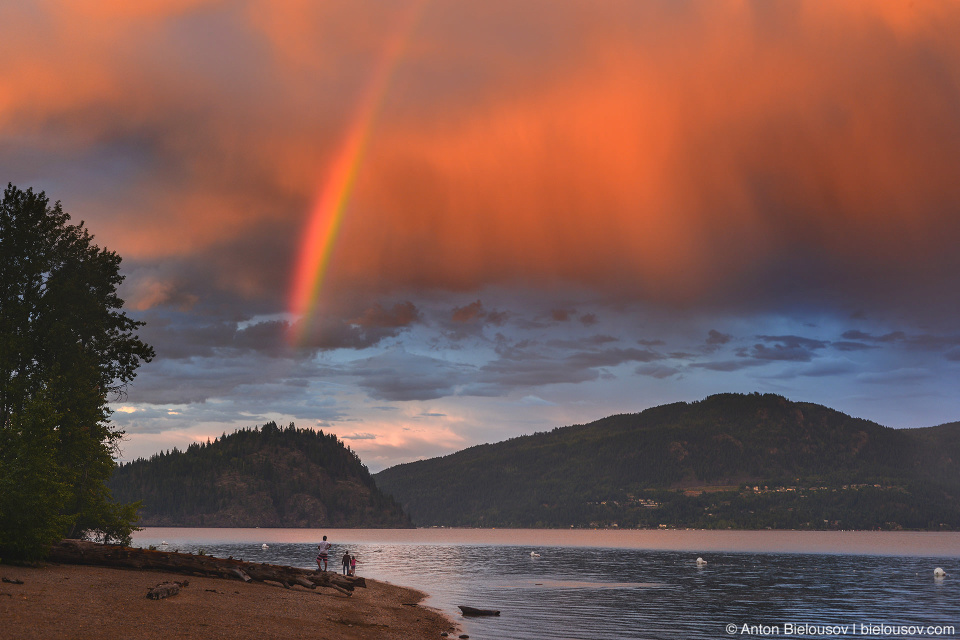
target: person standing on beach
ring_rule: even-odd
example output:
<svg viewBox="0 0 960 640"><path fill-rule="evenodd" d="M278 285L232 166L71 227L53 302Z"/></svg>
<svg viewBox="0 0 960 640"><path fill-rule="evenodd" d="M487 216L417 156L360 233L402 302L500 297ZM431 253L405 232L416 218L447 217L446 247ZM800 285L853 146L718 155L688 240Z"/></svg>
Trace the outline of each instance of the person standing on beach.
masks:
<svg viewBox="0 0 960 640"><path fill-rule="evenodd" d="M316 559L318 566L318 570L327 571L328 552L332 545L331 543L327 542L327 536L324 535L322 541L318 546L319 552Z"/></svg>
<svg viewBox="0 0 960 640"><path fill-rule="evenodd" d="M351 559L348 551L344 553L342 559L342 563L343 575L348 575L350 570L350 561Z"/></svg>
<svg viewBox="0 0 960 640"><path fill-rule="evenodd" d="M357 561L355 556L350 556L350 570L349 575L351 576L355 576L356 574L356 569Z"/></svg>

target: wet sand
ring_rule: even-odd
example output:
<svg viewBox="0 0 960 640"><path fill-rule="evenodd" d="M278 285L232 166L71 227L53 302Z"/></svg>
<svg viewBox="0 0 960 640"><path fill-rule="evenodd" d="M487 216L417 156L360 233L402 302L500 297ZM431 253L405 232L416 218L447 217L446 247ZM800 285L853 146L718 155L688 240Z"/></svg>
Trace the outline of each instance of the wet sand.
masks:
<svg viewBox="0 0 960 640"><path fill-rule="evenodd" d="M281 588L263 584L149 571L52 564L36 568L0 565L0 577L23 580L24 585L0 582L0 637L11 640L86 639L90 640L199 638L277 640L289 639L354 640L437 638L445 631L456 637L455 624L439 612L419 605L425 594L415 590L367 579L367 589L359 588L349 597L330 589ZM178 595L158 601L146 598L147 590L163 581L190 581Z"/></svg>

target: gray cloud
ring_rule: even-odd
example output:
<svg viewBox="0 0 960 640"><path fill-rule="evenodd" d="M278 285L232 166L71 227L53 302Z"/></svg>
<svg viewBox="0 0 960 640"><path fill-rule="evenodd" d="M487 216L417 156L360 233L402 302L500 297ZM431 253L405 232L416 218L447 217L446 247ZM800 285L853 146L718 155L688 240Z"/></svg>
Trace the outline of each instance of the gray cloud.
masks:
<svg viewBox="0 0 960 640"><path fill-rule="evenodd" d="M425 356L412 354L400 349L394 349L378 355L355 362L344 368L344 372L357 379L359 386L366 390L372 398L391 401L430 400L457 394L457 387L468 381L473 368L467 365L457 364Z"/></svg>
<svg viewBox="0 0 960 640"><path fill-rule="evenodd" d="M482 301L478 300L462 307L457 307L452 310L450 320L456 323L469 323L482 320L486 317L487 313L483 306Z"/></svg>
<svg viewBox="0 0 960 640"><path fill-rule="evenodd" d="M447 318L439 318L439 323L446 329L444 333L446 338L455 342L465 340L469 338L482 336L486 326L501 326L508 320L509 316L507 312L499 310L490 310L485 308L481 300L478 299L474 302L461 306L454 307Z"/></svg>
<svg viewBox="0 0 960 640"><path fill-rule="evenodd" d="M585 326L591 326L598 323L598 319L596 314L590 313L586 313L579 317L581 323Z"/></svg>
<svg viewBox="0 0 960 640"><path fill-rule="evenodd" d="M635 371L638 374L653 377L659 379L664 379L678 375L682 373L682 370L676 367L663 364L648 364L637 367Z"/></svg>
<svg viewBox="0 0 960 640"><path fill-rule="evenodd" d="M548 347L560 349L581 349L585 347L596 346L619 342L619 338L605 334L596 334L587 337L570 339L556 339L550 340L545 343Z"/></svg>
<svg viewBox="0 0 960 640"><path fill-rule="evenodd" d="M779 336L759 335L759 339L763 340L768 344L756 344L749 351L749 356L758 360L774 360L807 362L813 358L816 351L826 348L829 342L792 335Z"/></svg>
<svg viewBox="0 0 960 640"><path fill-rule="evenodd" d="M610 349L590 351L584 351L567 356L563 361L567 365L576 368L586 368L611 367L630 362L650 362L664 359L663 355L650 350L627 348L629 349Z"/></svg>
<svg viewBox="0 0 960 640"><path fill-rule="evenodd" d="M411 302L396 303L391 309L385 309L378 303L364 311L353 323L363 327L394 328L407 327L421 320L421 311Z"/></svg>
<svg viewBox="0 0 960 640"><path fill-rule="evenodd" d="M848 340L846 341L834 341L830 343L830 347L838 351L860 351L877 348L877 345L870 345L858 342Z"/></svg>
<svg viewBox="0 0 960 640"><path fill-rule="evenodd" d="M695 368L704 369L710 371L727 373L758 366L763 363L757 360L743 358L745 359L716 361L708 362L692 363L688 366Z"/></svg>
<svg viewBox="0 0 960 640"><path fill-rule="evenodd" d="M727 344L732 339L731 335L722 333L713 329L711 329L706 340L706 345L717 346Z"/></svg>

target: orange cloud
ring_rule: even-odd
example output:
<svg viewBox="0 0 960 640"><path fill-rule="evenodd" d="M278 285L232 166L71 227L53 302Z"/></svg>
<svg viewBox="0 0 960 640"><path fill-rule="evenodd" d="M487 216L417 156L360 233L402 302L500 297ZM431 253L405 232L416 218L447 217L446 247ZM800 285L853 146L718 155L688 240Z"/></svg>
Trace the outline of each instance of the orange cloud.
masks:
<svg viewBox="0 0 960 640"><path fill-rule="evenodd" d="M525 91L489 92L481 103L415 121L392 122L383 131L357 191L331 273L351 283L375 279L384 287L407 283L455 288L525 280L539 285L559 279L682 302L766 266L800 246L842 259L914 262L929 248L944 249L957 230L960 125L956 95L960 48L952 37L960 11L943 11L943 4L921 4L907 12L899 3L781 3L768 8L752 3L693 3L688 19L669 22L670 31L651 39L630 31L578 42L581 63Z"/></svg>
<svg viewBox="0 0 960 640"><path fill-rule="evenodd" d="M960 9L954 2L894 1L810 2L517 3L429 4L383 105L331 267L327 292L435 287L459 289L518 282L539 286L563 283L682 303L753 277L798 252L852 265L854 269L915 269L928 255L950 256L959 231L960 117L956 88L960 82ZM66 209L91 222L99 239L128 257L150 260L193 255L229 241L262 234L270 221L286 235L307 213L403 1L372 11L354 2L205 2L93 3L66 0L0 10L0 140L44 154L73 154L80 166L95 151L129 143L145 156L135 175L107 176L79 208L65 199ZM286 289L286 283L258 282L252 269L242 290ZM298 238L290 237L288 255L270 258L294 263ZM147 306L167 294L158 289L143 294Z"/></svg>

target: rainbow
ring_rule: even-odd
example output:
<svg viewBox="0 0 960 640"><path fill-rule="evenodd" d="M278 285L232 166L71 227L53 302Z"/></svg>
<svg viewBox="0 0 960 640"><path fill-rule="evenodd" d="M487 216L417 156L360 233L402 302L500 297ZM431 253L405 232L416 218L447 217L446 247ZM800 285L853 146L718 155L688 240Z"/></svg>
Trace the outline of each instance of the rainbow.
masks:
<svg viewBox="0 0 960 640"><path fill-rule="evenodd" d="M390 79L401 58L406 45L427 0L416 0L408 8L388 42L362 97L341 145L325 175L309 216L293 278L289 309L297 320L291 325L290 342L302 345L316 313L323 283L328 270L335 243L374 128L375 121L387 91Z"/></svg>

